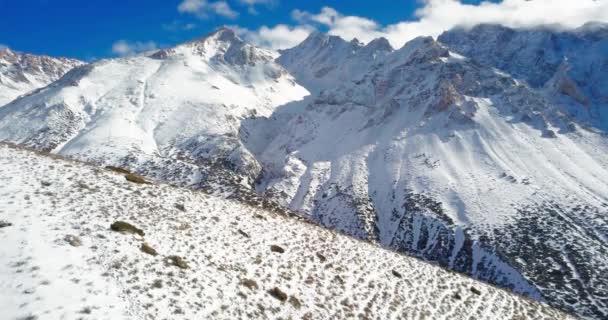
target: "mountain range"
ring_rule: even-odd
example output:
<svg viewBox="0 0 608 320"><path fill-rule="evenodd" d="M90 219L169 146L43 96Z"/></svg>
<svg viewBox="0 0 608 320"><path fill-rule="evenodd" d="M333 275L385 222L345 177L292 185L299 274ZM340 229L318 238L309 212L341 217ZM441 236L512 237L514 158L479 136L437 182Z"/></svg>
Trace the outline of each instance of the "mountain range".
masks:
<svg viewBox="0 0 608 320"><path fill-rule="evenodd" d="M489 24L447 31L436 39L422 36L395 50L382 37L366 44L316 32L298 46L278 52L258 48L241 40L227 27L202 38L178 46L129 57L82 64L67 60L47 78L60 77L58 70L72 69L58 80L23 95L0 108L0 140L94 163L128 168L148 177L243 200L255 197L270 201L328 228L420 258L516 292L586 318L601 319L608 316L608 220L608 115L608 26L589 23L575 30L557 31L549 28L513 29Z"/></svg>

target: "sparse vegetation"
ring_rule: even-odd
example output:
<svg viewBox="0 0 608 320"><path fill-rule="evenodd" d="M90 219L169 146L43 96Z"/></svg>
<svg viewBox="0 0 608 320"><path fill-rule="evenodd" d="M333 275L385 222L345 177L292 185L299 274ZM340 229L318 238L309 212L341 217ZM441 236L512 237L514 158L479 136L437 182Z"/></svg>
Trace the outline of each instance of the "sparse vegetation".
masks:
<svg viewBox="0 0 608 320"><path fill-rule="evenodd" d="M118 232L124 233L137 234L143 237L145 235L144 231L127 222L121 221L117 221L111 224L111 230Z"/></svg>
<svg viewBox="0 0 608 320"><path fill-rule="evenodd" d="M325 256L318 252L316 254L317 257L320 261L321 262L323 263L327 261L325 260L327 260Z"/></svg>
<svg viewBox="0 0 608 320"><path fill-rule="evenodd" d="M152 284L152 288L159 289L161 289L163 286L162 280L158 279L156 279Z"/></svg>
<svg viewBox="0 0 608 320"><path fill-rule="evenodd" d="M288 295L277 287L274 288L268 291L269 294L276 299L282 302L284 302L288 299Z"/></svg>
<svg viewBox="0 0 608 320"><path fill-rule="evenodd" d="M434 318L436 309L456 317L471 317L467 308L471 300L485 309L490 302L498 318L526 314L522 318L533 318L545 309L531 301L513 298L507 293L463 277L457 277L403 256L394 254L297 220L288 219L258 208L251 212L249 207L221 199L161 184L137 187L116 180L122 177L96 167L92 169L75 163L71 169L49 170L58 177L46 176L53 187L43 188L38 180L31 181L35 191L25 186L6 202L10 204L1 213L15 211L25 195L31 196L32 207L22 213L37 219L46 231L39 234L43 244L53 246L52 253L34 257L25 250L8 263L12 276L25 280L31 274L34 280L20 289L17 306L38 297L49 307L49 314L25 307L9 317L16 319L32 311L40 318L54 319L64 311L59 306L70 305L71 316L86 318L103 318L114 313L119 304L93 304L92 295L106 295L105 289L119 281L120 286L108 288L121 295L115 301L111 295L104 302L122 301L142 311L142 319L188 319L204 314L210 318L248 319L267 318L319 319L330 318L348 319L397 318L406 314L416 317ZM21 247L32 233L25 221L10 215L11 220L18 228L4 230L0 232L21 237L15 243ZM61 300L44 293L63 289L65 282L83 289L82 294ZM76 249L67 245L72 237L81 237L82 247ZM185 215L173 206L178 203L193 204ZM92 193L79 185L80 180L100 192ZM52 202L61 197L66 200L53 205L38 205ZM65 262L56 257L73 252ZM469 292L471 287L479 289L480 297ZM357 294L344 294L349 288L357 288ZM252 216L258 213L265 214L264 221ZM144 232L139 227L146 228L146 240L138 236ZM204 312L210 304L215 308L209 313ZM137 235L115 235L114 231ZM561 319L553 313L545 318ZM46 267L57 261L57 268ZM44 191L52 191L56 195L50 196ZM399 271L400 280L392 271ZM178 230L187 225L186 231Z"/></svg>
<svg viewBox="0 0 608 320"><path fill-rule="evenodd" d="M277 245L271 245L270 250L271 248L271 252L280 253L281 253L281 254L285 252L285 250L281 247Z"/></svg>
<svg viewBox="0 0 608 320"><path fill-rule="evenodd" d="M294 308L299 309L300 309L302 305L299 299L293 296L290 296L288 301Z"/></svg>
<svg viewBox="0 0 608 320"><path fill-rule="evenodd" d="M4 228L12 226L12 223L2 220L0 220L0 228Z"/></svg>
<svg viewBox="0 0 608 320"><path fill-rule="evenodd" d="M181 269L188 269L189 267L187 263L183 258L179 256L174 255L172 256L168 256L167 259L167 263L170 265L175 266Z"/></svg>
<svg viewBox="0 0 608 320"><path fill-rule="evenodd" d="M147 181L142 177L138 175L131 173L125 175L125 179L130 182L138 184L149 184L149 182Z"/></svg>
<svg viewBox="0 0 608 320"><path fill-rule="evenodd" d="M152 247L148 244L146 243L142 243L140 250L145 253L153 256L157 256L158 254L158 252Z"/></svg>
<svg viewBox="0 0 608 320"><path fill-rule="evenodd" d="M64 238L71 246L75 247L79 247L82 246L82 242L79 237L72 235L68 235Z"/></svg>
<svg viewBox="0 0 608 320"><path fill-rule="evenodd" d="M246 287L251 290L258 289L258 285L256 281L249 279L244 279L239 283L242 285Z"/></svg>

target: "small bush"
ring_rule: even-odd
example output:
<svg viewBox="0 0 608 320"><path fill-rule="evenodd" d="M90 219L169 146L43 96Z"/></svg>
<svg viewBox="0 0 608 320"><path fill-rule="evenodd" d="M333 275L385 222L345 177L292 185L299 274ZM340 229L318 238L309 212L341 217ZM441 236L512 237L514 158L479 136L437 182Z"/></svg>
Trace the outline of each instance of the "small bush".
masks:
<svg viewBox="0 0 608 320"><path fill-rule="evenodd" d="M158 254L158 252L156 250L146 243L142 243L140 250L145 253L153 256L157 256Z"/></svg>
<svg viewBox="0 0 608 320"><path fill-rule="evenodd" d="M397 272L396 270L392 270L393 277L394 276L398 278L402 278L403 277L401 273Z"/></svg>
<svg viewBox="0 0 608 320"><path fill-rule="evenodd" d="M155 280L154 281L152 284L152 288L161 289L163 286L163 284L161 280L159 279Z"/></svg>
<svg viewBox="0 0 608 320"><path fill-rule="evenodd" d="M477 295L481 295L481 290L480 292L477 288L473 287L470 287L470 291L475 294Z"/></svg>
<svg viewBox="0 0 608 320"><path fill-rule="evenodd" d="M245 279L241 281L240 284L246 287L251 290L258 289L258 286L256 281L249 279Z"/></svg>
<svg viewBox="0 0 608 320"><path fill-rule="evenodd" d="M12 223L2 220L0 220L0 228L4 228L12 226Z"/></svg>
<svg viewBox="0 0 608 320"><path fill-rule="evenodd" d="M285 252L285 250L281 247L277 245L271 245L270 250L271 248L271 252L281 253L281 254Z"/></svg>
<svg viewBox="0 0 608 320"><path fill-rule="evenodd" d="M143 237L145 235L144 231L136 227L129 223L122 221L117 221L111 224L111 230L118 232L126 233L137 234Z"/></svg>
<svg viewBox="0 0 608 320"><path fill-rule="evenodd" d="M289 298L289 302L294 308L299 309L302 307L301 302L296 297L292 296Z"/></svg>
<svg viewBox="0 0 608 320"><path fill-rule="evenodd" d="M274 288L268 291L269 294L276 299L282 301L280 302L284 302L288 299L288 295L277 287Z"/></svg>
<svg viewBox="0 0 608 320"><path fill-rule="evenodd" d="M189 267L187 263L182 257L176 256L170 256L168 257L167 258L167 262L171 265L175 266L181 269L188 269Z"/></svg>
<svg viewBox="0 0 608 320"><path fill-rule="evenodd" d="M79 247L82 246L82 242L79 237L72 235L68 235L64 238L66 242L68 242L71 246L75 247Z"/></svg>
<svg viewBox="0 0 608 320"><path fill-rule="evenodd" d="M317 257L320 261L321 262L323 263L327 261L325 260L327 260L325 256L318 252L316 254Z"/></svg>
<svg viewBox="0 0 608 320"><path fill-rule="evenodd" d="M140 184L150 184L144 178L140 176L135 174L130 173L125 175L125 179L130 182Z"/></svg>

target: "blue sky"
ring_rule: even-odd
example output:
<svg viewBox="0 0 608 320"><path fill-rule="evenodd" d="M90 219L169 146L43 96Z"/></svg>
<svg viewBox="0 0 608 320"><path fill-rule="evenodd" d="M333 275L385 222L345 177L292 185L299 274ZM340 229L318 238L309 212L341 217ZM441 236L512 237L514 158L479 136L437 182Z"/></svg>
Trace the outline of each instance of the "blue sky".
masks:
<svg viewBox="0 0 608 320"><path fill-rule="evenodd" d="M178 12L179 0L113 0L93 1L71 0L0 0L0 30L4 30L0 36L0 42L16 50L35 53L66 56L87 59L112 55L112 43L121 39L131 42L145 42L152 41L160 45L172 45L202 35L224 24L236 24L249 28L291 22L291 11L296 8L317 13L323 6L330 6L349 14L365 15L384 22L398 21L410 17L417 4L413 1L378 0L370 1L321 1L317 0L295 1L283 0L269 6L263 5L254 6L258 15L248 14L248 7L235 0L232 8L240 13L236 19L229 19L215 14L203 20L192 14ZM185 30L179 26L196 25L192 30Z"/></svg>
<svg viewBox="0 0 608 320"><path fill-rule="evenodd" d="M314 28L349 38L356 37L366 41L375 36L385 36L397 47L416 35L436 35L446 28L471 21L484 22L504 21L508 24L522 25L540 23L545 15L550 16L559 23L562 16L568 16L566 23L577 24L586 20L601 20L603 13L608 17L604 0L591 11L581 11L578 18L572 18L572 11L578 9L574 3L584 3L591 4L593 0L537 0L530 2L522 0L497 0L480 6L479 1L471 0L307 0L303 1L271 0L113 0L92 1L72 0L0 0L0 44L19 51L58 56L66 56L88 60L132 53L141 50L172 45L201 36L223 25L236 26L244 38L253 42L275 48L281 48L295 44ZM424 13L415 15L416 9L426 8ZM525 13L539 11L529 19ZM555 12L542 10L542 3ZM506 9L502 2L510 2L511 6ZM515 2L518 10L511 8Z"/></svg>

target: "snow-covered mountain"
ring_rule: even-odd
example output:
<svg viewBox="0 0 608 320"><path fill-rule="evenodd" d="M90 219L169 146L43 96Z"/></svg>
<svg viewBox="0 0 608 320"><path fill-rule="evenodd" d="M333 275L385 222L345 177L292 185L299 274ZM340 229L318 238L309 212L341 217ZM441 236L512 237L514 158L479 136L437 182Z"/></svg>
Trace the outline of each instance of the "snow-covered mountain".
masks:
<svg viewBox="0 0 608 320"><path fill-rule="evenodd" d="M252 177L256 177L260 170L252 156L242 145L237 137L241 119L257 115L268 117L276 107L301 98L308 94L283 68L274 62L275 53L252 46L239 39L232 30L223 28L203 38L171 48L128 58L105 60L76 68L50 86L10 103L0 111L0 140L12 141L44 150L87 160L131 167L156 168L155 173L166 178L191 183L201 180L201 167L222 166Z"/></svg>
<svg viewBox="0 0 608 320"><path fill-rule="evenodd" d="M299 45L291 49L283 50L277 61L292 73L298 76L298 83L302 84L310 91L316 93L324 89L332 87L337 83L355 81L366 74L371 66L381 62L393 49L386 38L378 38L365 45L354 39L348 43L338 36L331 36L317 31L313 33Z"/></svg>
<svg viewBox="0 0 608 320"><path fill-rule="evenodd" d="M1 107L21 95L45 86L58 79L73 68L85 64L78 60L63 58L56 58L45 56L40 56L16 52L7 48L0 49L0 107Z"/></svg>
<svg viewBox="0 0 608 320"><path fill-rule="evenodd" d="M357 318L406 319L421 318L444 319L575 319L547 306L414 259L273 212L193 191L159 184L141 185L128 182L122 174L75 162L62 160L0 144L0 193L5 201L0 201L0 240L4 245L0 246L0 305L4 319L299 319ZM123 221L138 229L118 228L116 221Z"/></svg>
<svg viewBox="0 0 608 320"><path fill-rule="evenodd" d="M478 26L469 31L460 29L449 31L439 37L439 41L447 45L454 51L471 58L477 63L502 70L531 87L546 92L545 96L565 114L589 126L604 132L608 130L608 73L608 25L604 24L590 23L571 31L556 32L549 29L540 28L532 30L514 30L500 26L488 25Z"/></svg>
<svg viewBox="0 0 608 320"><path fill-rule="evenodd" d="M331 56L330 66L343 61L348 65L370 64L366 72L348 81L336 81L312 99L280 109L270 118L246 122L245 129L249 136L267 137L246 143L264 168L257 189L288 207L310 217L328 227L433 261L450 268L516 291L591 318L605 318L608 314L608 257L604 254L608 249L608 146L603 115L608 107L604 96L608 89L608 80L605 29L583 29L562 33L545 30L522 31L492 26L482 26L468 31L456 30L439 37L442 42L419 37L375 63L351 61L353 54L349 49L340 57ZM316 52L332 52L331 48L345 48L353 44L334 37L331 41L316 41L314 45L301 45L286 53L298 58L300 66L315 65L319 58ZM311 81L310 69L284 64L302 84ZM562 57L558 62L549 57Z"/></svg>
<svg viewBox="0 0 608 320"><path fill-rule="evenodd" d="M279 55L245 43L225 28L204 38L172 48L128 58L108 60L77 68L53 84L0 108L0 139L84 160L128 167L150 177L192 186L251 202L257 194L276 202L323 226L422 258L589 318L602 319L608 315L608 227L608 146L606 138L607 83L606 26L588 25L574 31L520 30L489 26L447 32L438 39L417 38L396 51L382 38L365 45L316 32L298 46Z"/></svg>

